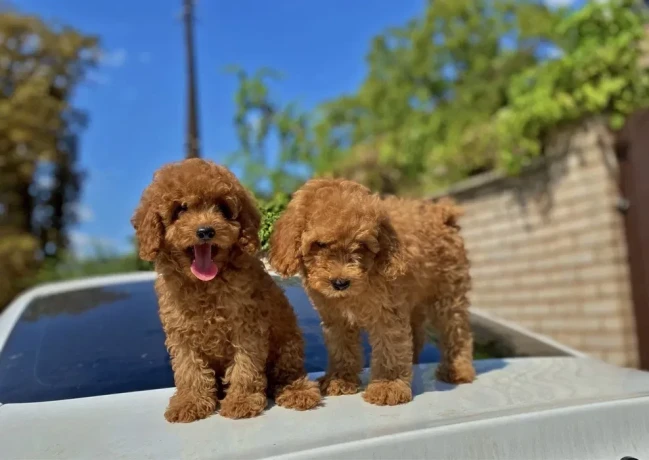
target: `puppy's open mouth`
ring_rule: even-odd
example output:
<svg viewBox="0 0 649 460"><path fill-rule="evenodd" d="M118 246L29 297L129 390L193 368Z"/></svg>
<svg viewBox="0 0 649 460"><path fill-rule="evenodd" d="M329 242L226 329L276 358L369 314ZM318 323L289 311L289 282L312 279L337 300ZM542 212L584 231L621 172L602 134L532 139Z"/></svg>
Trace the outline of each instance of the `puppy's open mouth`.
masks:
<svg viewBox="0 0 649 460"><path fill-rule="evenodd" d="M193 275L203 281L209 281L215 278L218 273L218 267L212 260L218 251L218 247L215 245L211 245L208 243L191 246L186 250L192 261L190 269Z"/></svg>

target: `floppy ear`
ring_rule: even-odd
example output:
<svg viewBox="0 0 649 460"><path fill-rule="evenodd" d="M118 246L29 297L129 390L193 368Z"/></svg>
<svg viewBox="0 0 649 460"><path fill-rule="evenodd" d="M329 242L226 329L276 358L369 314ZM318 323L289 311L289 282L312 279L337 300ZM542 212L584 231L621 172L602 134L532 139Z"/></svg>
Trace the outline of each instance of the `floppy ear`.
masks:
<svg viewBox="0 0 649 460"><path fill-rule="evenodd" d="M141 202L138 206L131 220L131 222L136 232L136 236L139 247L139 255L142 260L149 261L154 261L161 247L164 234L164 227L160 216L156 212L152 210L149 201L143 198Z"/></svg>
<svg viewBox="0 0 649 460"><path fill-rule="evenodd" d="M375 259L378 266L379 272L389 280L393 280L405 273L407 265L403 254L401 244L391 223L387 217L383 217L379 224L379 230L377 238L379 249Z"/></svg>
<svg viewBox="0 0 649 460"><path fill-rule="evenodd" d="M289 203L286 209L274 224L272 233L270 239L270 245L269 262L272 268L278 272L282 277L288 277L297 274L301 260L301 245L302 233L304 232L306 219L305 214L306 209L305 204L305 190L298 190Z"/></svg>
<svg viewBox="0 0 649 460"><path fill-rule="evenodd" d="M240 223L241 227L240 235L238 241L238 246L244 251L250 255L256 255L260 248L260 241L258 233L260 228L261 219L261 215L252 196L248 191L241 187L240 194L240 202L241 208L236 219Z"/></svg>

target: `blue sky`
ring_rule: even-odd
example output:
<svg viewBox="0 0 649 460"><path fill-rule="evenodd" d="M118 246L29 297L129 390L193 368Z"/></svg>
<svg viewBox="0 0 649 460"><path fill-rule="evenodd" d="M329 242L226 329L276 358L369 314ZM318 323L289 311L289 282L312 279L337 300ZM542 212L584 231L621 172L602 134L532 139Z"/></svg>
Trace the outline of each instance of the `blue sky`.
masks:
<svg viewBox="0 0 649 460"><path fill-rule="evenodd" d="M81 163L87 174L79 209L82 220L72 234L76 249L82 252L93 239L121 251L129 248L128 239L132 234L129 219L142 191L162 163L182 159L185 127L185 100L184 59L180 13L181 0L22 0L15 3L21 11L38 14L100 36L106 53L102 66L76 96L77 103L90 114L90 124L82 137ZM423 10L425 0L198 0L196 33L201 135L204 157L220 162L237 147L232 121L234 109L233 94L236 83L233 76L222 73L227 64L239 64L249 71L267 65L283 72L287 78L278 86L280 100L296 100L308 108L323 100L354 90L361 81L365 70L364 58L372 37L389 26L400 25ZM551 3L569 4L568 0L552 0Z"/></svg>

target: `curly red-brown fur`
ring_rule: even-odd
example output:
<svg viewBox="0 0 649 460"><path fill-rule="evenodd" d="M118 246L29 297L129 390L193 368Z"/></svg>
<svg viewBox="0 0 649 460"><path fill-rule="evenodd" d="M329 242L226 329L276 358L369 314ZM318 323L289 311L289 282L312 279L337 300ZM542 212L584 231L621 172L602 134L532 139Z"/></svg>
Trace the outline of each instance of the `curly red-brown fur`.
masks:
<svg viewBox="0 0 649 460"><path fill-rule="evenodd" d="M253 199L230 171L209 161L190 159L162 166L155 174L152 182L144 192L132 220L143 259L154 261L158 275L155 285L159 303L159 311L173 368L176 390L165 413L169 422L189 422L209 416L218 408L217 393L226 393L220 404L220 415L232 418L252 417L264 411L269 393L281 406L302 410L318 406L321 397L317 382L308 381L304 367L304 343L295 315L284 294L255 256L259 248L258 232L260 216ZM218 268L218 274L210 281L200 281L190 270L192 259L191 247L197 243L196 228L210 225L217 232L212 240L212 259Z"/></svg>
<svg viewBox="0 0 649 460"><path fill-rule="evenodd" d="M412 363L416 363L426 339L426 326L430 325L438 332L442 356L437 375L442 380L453 383L466 383L474 380L475 373L472 362L473 342L468 313L470 284L469 264L457 222L462 211L450 201L433 202L379 197L360 184L341 179L315 179L308 182L295 193L285 212L277 221L270 242L270 264L283 276L301 274L306 291L321 317L329 358L327 374L320 380L322 391L329 396L358 392L362 363L360 330L367 329L372 348L371 380L364 394L365 401L381 405L401 404L411 400ZM336 279L350 281L349 287L338 291L331 282Z"/></svg>

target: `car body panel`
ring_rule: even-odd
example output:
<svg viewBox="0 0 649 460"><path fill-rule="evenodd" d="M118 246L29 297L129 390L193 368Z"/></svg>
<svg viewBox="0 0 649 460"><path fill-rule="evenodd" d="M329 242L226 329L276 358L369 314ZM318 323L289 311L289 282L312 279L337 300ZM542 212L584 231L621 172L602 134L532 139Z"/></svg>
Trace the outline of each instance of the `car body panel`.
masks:
<svg viewBox="0 0 649 460"><path fill-rule="evenodd" d="M618 459L627 456L644 459L649 453L649 373L615 367L587 357L577 351L473 310L473 320L511 339L516 348L541 353L554 353L553 357L476 360L477 379L473 384L454 386L434 380L435 364L415 365L413 384L414 401L397 407L377 407L364 402L360 394L325 398L322 406L312 411L298 412L272 405L259 417L247 420L228 420L216 414L204 420L188 424L169 424L162 415L174 388L32 403L0 405L0 458L23 459L163 459L172 458L195 459L271 458L294 459L360 458L495 459ZM0 348L4 344L25 307L34 299L71 290L141 281L153 281L155 274L149 272L96 278L39 286L16 299L0 317ZM369 372L365 369L362 378L367 383ZM310 377L314 379L323 373L312 373Z"/></svg>
<svg viewBox="0 0 649 460"><path fill-rule="evenodd" d="M588 437L590 423L608 418L606 403L614 402L649 407L649 373L617 368L595 360L568 358L527 358L506 360L483 360L476 362L478 377L473 384L457 386L436 382L433 377L435 365L421 365L416 368L413 386L415 397L412 403L394 407L377 407L365 403L359 395L326 398L322 407L304 413L273 406L259 417L247 420L230 420L217 415L189 424L170 424L165 421L163 413L173 389L167 389L43 403L9 404L0 407L0 449L3 458L93 459L144 458L222 459L283 457L289 455L300 458L389 458L399 452L400 458L449 458L437 454L464 451L474 429L483 430L509 419L499 432L490 435L486 448L503 453L514 446L508 429L517 425L516 420L538 414L536 421L550 420L549 427L564 424L563 430L573 429L574 420L567 415L603 407L605 411L580 420L583 435ZM410 436L428 439L446 433L443 449L407 442ZM632 422L649 433L649 411L624 424L633 435ZM618 429L609 433L597 431L600 441L611 434L619 436L612 446L624 440ZM598 456L584 457L573 450L567 458L597 460ZM634 449L649 448L646 437L643 445L627 446L627 455ZM486 458L483 450L462 458Z"/></svg>

